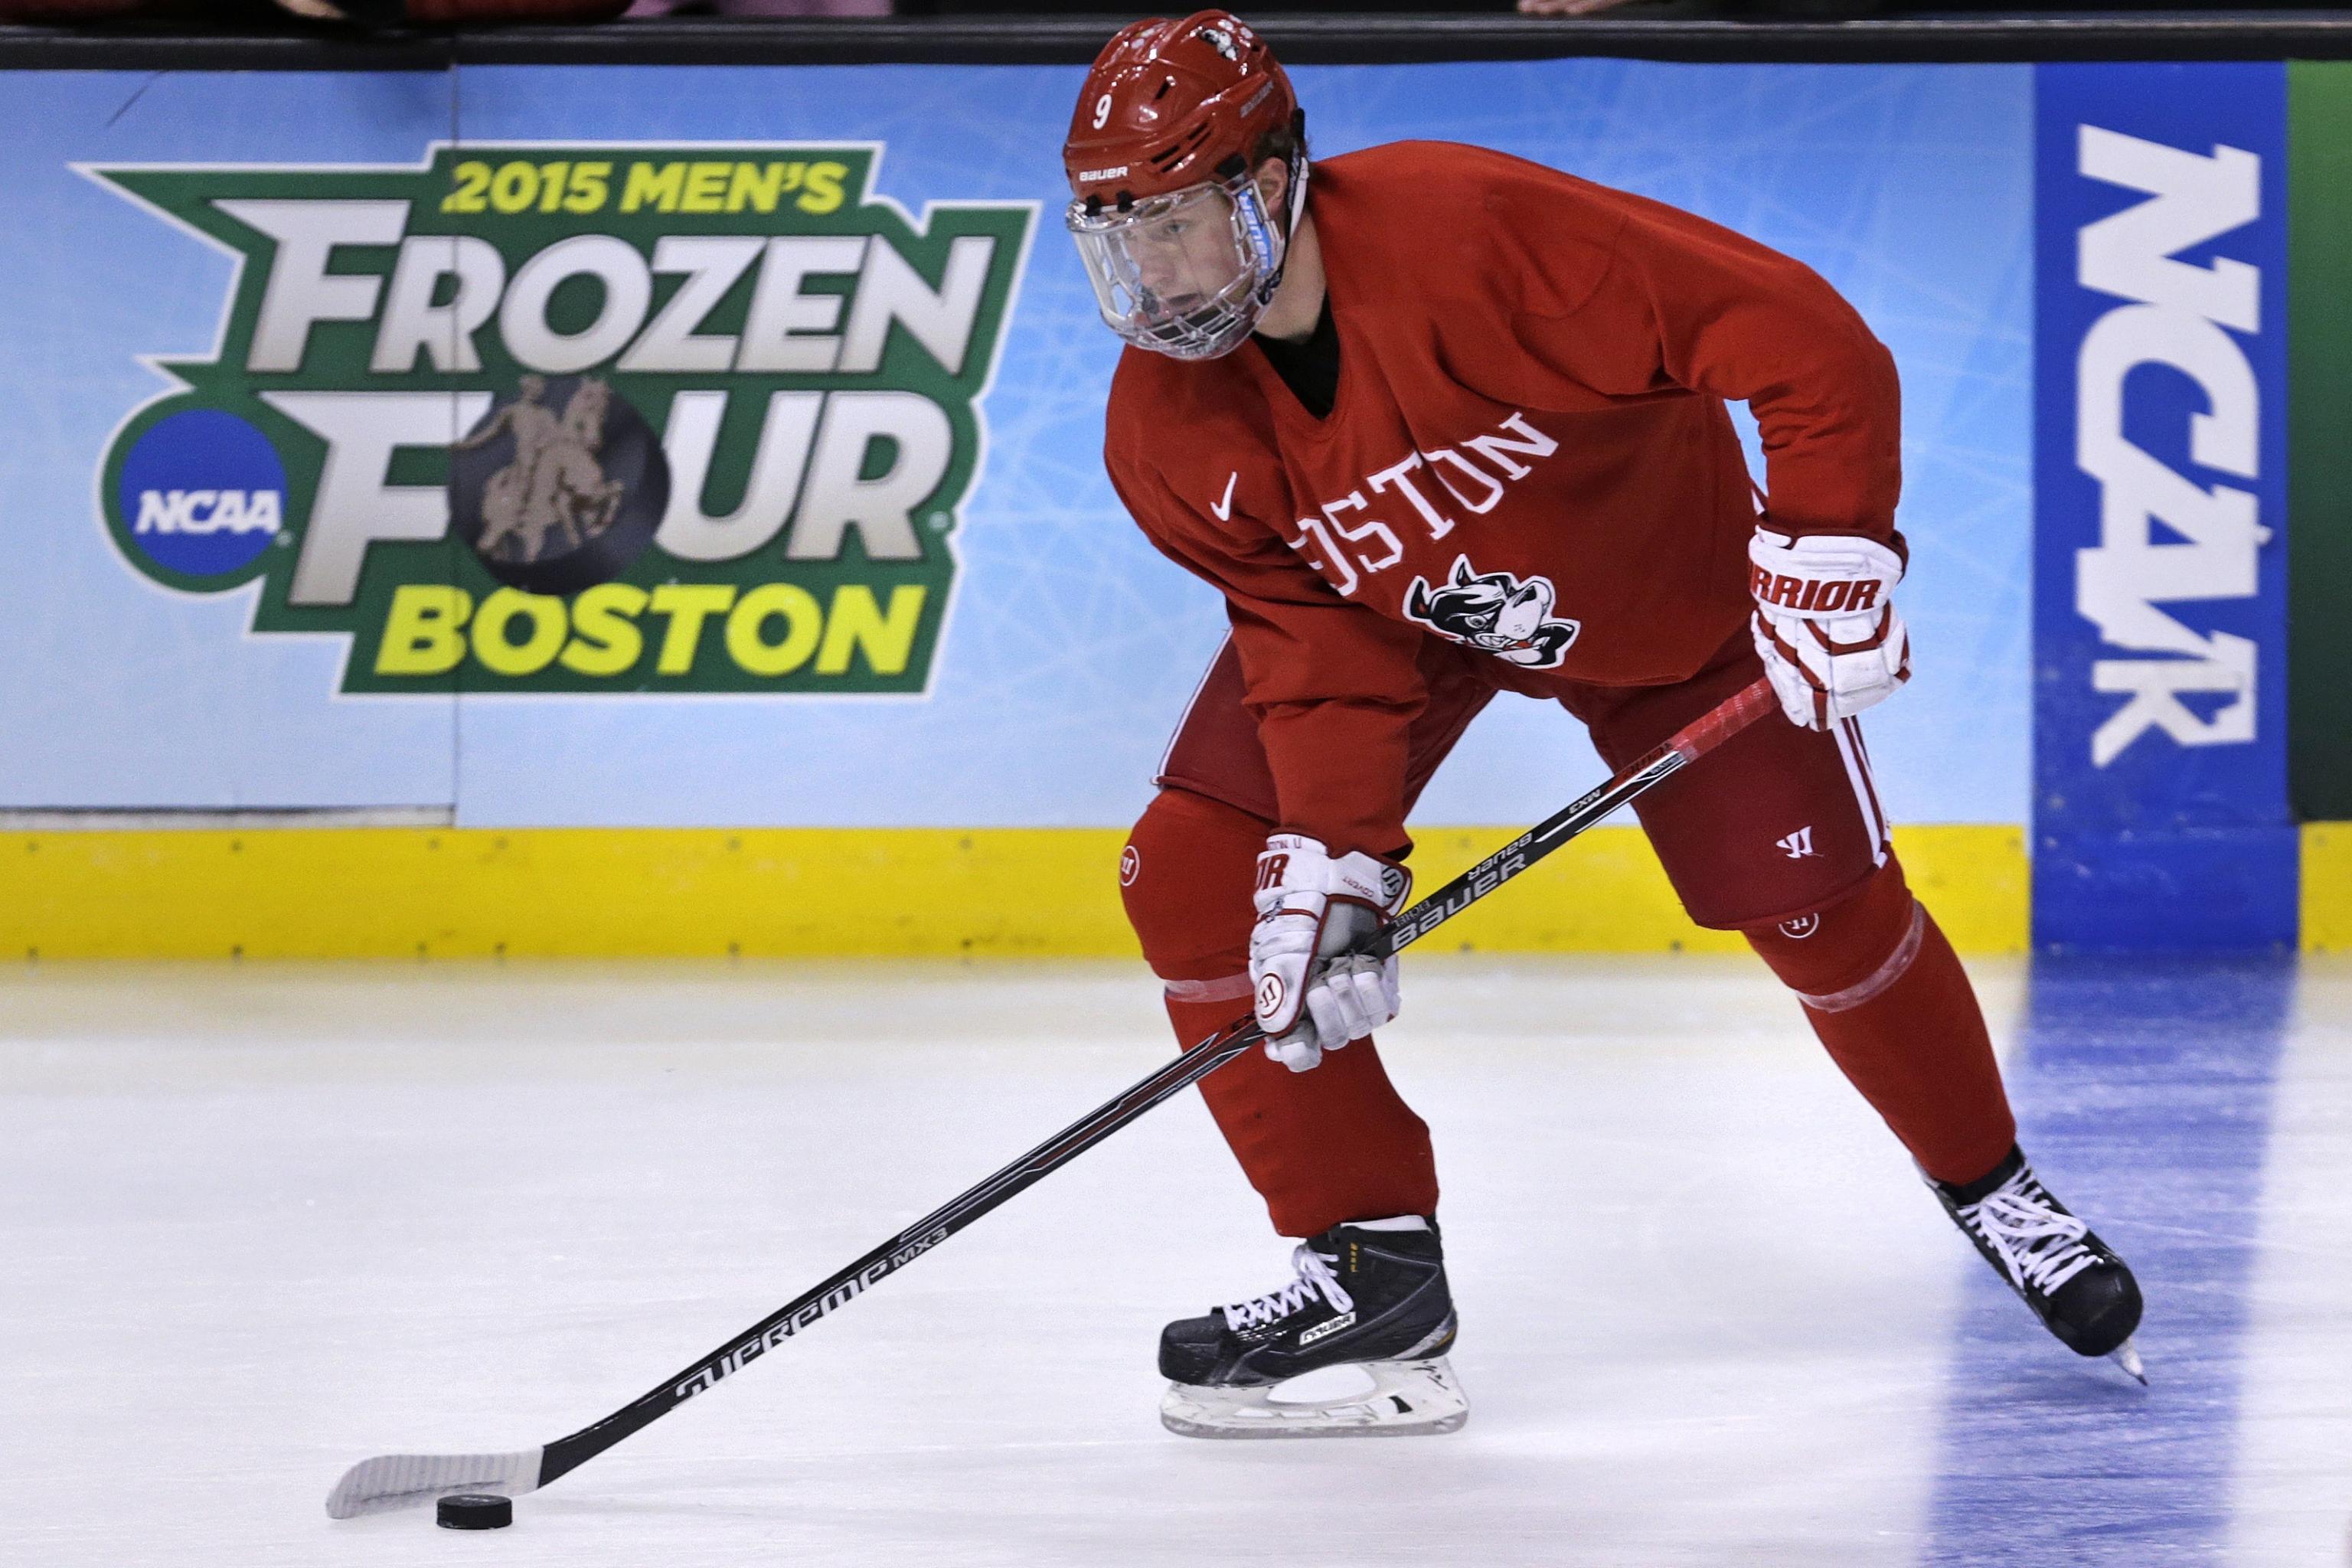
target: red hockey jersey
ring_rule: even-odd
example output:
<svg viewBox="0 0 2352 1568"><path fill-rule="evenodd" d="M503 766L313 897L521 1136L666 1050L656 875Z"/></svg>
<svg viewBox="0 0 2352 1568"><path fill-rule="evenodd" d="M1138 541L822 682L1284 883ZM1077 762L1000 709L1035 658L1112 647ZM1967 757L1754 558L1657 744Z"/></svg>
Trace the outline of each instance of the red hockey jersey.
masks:
<svg viewBox="0 0 2352 1568"><path fill-rule="evenodd" d="M1286 829L1319 837L1336 852L1401 848L1406 730L1424 699L1415 652L1432 636L1493 654L1498 683L1540 696L1568 682L1630 686L1687 679L1748 615L1746 550L1758 506L1724 400L1748 401L1761 428L1772 524L1788 531L1891 536L1899 481L1897 379L1891 357L1848 304L1805 266L1684 212L1494 152L1445 143L1396 143L1317 162L1309 192L1340 353L1334 406L1319 420L1300 404L1254 342L1219 360L1185 363L1130 347L1118 366L1107 418L1106 467L1121 499L1159 549L1222 591Z"/></svg>

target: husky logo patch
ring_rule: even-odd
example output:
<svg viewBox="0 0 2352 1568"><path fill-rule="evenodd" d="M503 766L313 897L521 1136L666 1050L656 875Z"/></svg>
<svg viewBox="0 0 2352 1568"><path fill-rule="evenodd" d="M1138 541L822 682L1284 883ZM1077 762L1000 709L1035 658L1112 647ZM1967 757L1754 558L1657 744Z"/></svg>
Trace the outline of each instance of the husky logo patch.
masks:
<svg viewBox="0 0 2352 1568"><path fill-rule="evenodd" d="M1559 667L1581 629L1578 620L1550 618L1556 593L1549 578L1539 575L1522 580L1508 573L1478 574L1465 556L1456 556L1448 583L1433 590L1427 580L1417 575L1406 593L1403 607L1406 616L1445 637L1524 668L1547 669Z"/></svg>

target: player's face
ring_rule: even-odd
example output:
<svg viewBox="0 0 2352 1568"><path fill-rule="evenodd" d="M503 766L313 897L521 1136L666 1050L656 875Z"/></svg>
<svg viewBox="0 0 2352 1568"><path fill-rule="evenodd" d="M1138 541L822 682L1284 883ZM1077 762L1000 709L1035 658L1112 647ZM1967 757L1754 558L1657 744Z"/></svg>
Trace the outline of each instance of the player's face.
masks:
<svg viewBox="0 0 2352 1568"><path fill-rule="evenodd" d="M1234 243L1231 201L1223 191L1210 186L1191 194L1171 211L1137 226L1129 240L1129 249L1140 286L1170 310L1180 313L1196 310L1228 289L1244 270L1244 261Z"/></svg>
<svg viewBox="0 0 2352 1568"><path fill-rule="evenodd" d="M1282 239L1271 217L1262 182L1210 183L1151 198L1116 212L1073 204L1066 220L1095 283L1106 322L1130 342L1182 359L1212 357L1238 345L1263 308L1264 287L1280 263Z"/></svg>

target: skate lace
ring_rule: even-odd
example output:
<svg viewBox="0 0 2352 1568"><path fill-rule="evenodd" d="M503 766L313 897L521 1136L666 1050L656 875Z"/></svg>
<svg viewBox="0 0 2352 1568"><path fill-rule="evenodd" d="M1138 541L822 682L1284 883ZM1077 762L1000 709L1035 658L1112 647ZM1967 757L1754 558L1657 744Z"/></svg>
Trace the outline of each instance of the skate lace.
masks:
<svg viewBox="0 0 2352 1568"><path fill-rule="evenodd" d="M2083 1240L2088 1229L2082 1220L2057 1208L2053 1201L2027 1168L1963 1213L1971 1227L1992 1247L2011 1279L2021 1289L2029 1286L2048 1296L2098 1260Z"/></svg>
<svg viewBox="0 0 2352 1568"><path fill-rule="evenodd" d="M1301 1245L1293 1251L1294 1279L1283 1287L1245 1301L1230 1304L1221 1308L1230 1330L1237 1332L1277 1321L1305 1308L1318 1296L1337 1312L1351 1310L1354 1302L1325 1258L1308 1246Z"/></svg>

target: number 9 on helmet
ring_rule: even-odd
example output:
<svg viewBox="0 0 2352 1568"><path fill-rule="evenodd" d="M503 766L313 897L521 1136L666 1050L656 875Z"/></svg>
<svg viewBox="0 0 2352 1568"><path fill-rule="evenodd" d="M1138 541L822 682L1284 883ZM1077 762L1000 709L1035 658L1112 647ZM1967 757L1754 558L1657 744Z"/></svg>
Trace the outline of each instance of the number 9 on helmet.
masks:
<svg viewBox="0 0 2352 1568"><path fill-rule="evenodd" d="M1066 215L1107 323L1129 343L1188 361L1230 353L1246 338L1279 285L1288 237L1303 207L1307 170L1302 117L1286 74L1255 32L1227 12L1211 9L1175 22L1157 18L1133 24L1114 37L1097 58L1080 94L1064 154L1073 197Z"/></svg>

